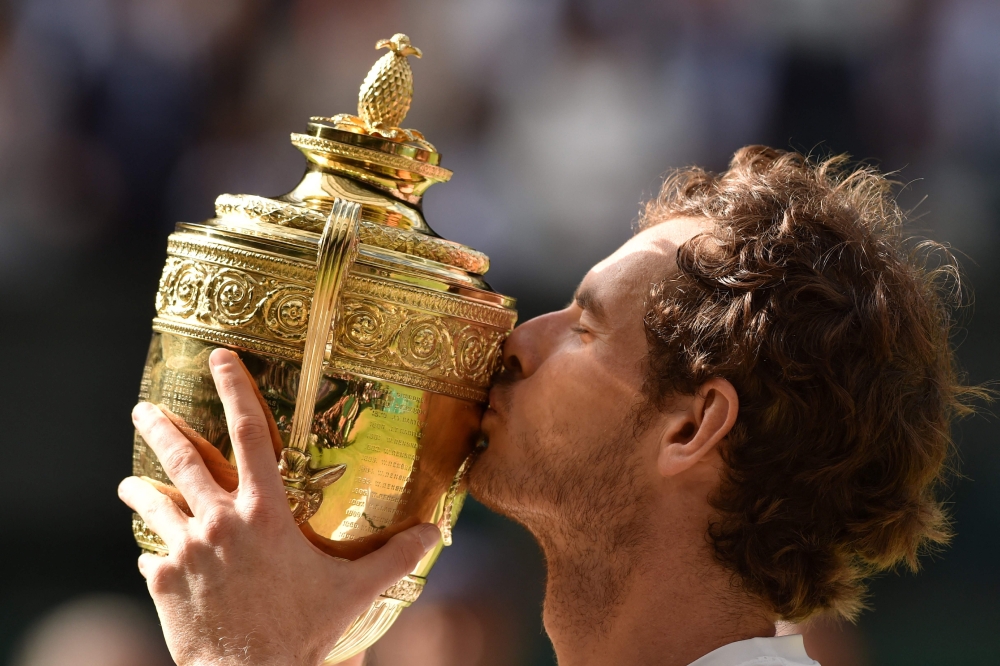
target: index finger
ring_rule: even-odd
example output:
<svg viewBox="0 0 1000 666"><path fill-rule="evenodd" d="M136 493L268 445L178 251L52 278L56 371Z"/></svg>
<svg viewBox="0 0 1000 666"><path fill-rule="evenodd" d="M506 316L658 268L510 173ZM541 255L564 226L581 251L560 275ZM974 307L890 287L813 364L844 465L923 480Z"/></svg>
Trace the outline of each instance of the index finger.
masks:
<svg viewBox="0 0 1000 666"><path fill-rule="evenodd" d="M269 425L251 384L249 377L235 353L226 349L220 348L213 351L209 358L209 364L225 413L236 459L240 482L238 493L250 490L257 494L284 499L285 495L278 471Z"/></svg>
<svg viewBox="0 0 1000 666"><path fill-rule="evenodd" d="M261 407L267 422L276 459L280 456L283 445L283 441L279 430L272 413L263 396L257 384L249 370L238 355L234 354L237 361L246 375L256 398Z"/></svg>

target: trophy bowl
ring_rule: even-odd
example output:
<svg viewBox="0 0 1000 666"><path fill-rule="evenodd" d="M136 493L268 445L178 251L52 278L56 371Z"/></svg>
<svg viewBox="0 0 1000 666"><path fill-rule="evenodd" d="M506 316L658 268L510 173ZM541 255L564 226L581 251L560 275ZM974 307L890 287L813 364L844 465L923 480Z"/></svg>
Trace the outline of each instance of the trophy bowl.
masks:
<svg viewBox="0 0 1000 666"><path fill-rule="evenodd" d="M451 529L465 499L464 476L474 457L490 379L499 366L501 345L516 321L513 299L494 292L481 278L490 264L484 254L437 236L426 223L419 204L428 186L451 178L435 149L418 131L400 128L412 98L412 75L406 57L421 54L403 34L377 44L390 50L372 67L359 96L359 116L312 117L306 134L292 134L292 142L307 157L306 174L290 193L276 198L223 194L216 201L216 217L201 223L179 223L168 241L167 258L157 292L152 341L141 381L140 400L159 404L184 422L222 465L235 464L223 410L209 370L208 357L213 348L224 346L238 353L270 410L283 447L275 455L294 517L307 538L332 556L353 559L373 551L396 533L421 522L437 523L443 540L403 579L383 593L339 640L325 663L339 663L372 645L419 595L441 548L451 544ZM138 434L134 436L133 473L169 484L154 454ZM132 519L135 540L145 551L166 553L165 543L136 516Z"/></svg>

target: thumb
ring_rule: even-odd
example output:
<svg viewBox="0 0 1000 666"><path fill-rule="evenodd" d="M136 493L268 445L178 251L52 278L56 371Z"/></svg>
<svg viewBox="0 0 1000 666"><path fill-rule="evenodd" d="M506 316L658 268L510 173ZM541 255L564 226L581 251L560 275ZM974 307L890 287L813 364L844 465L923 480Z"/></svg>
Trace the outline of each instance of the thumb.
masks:
<svg viewBox="0 0 1000 666"><path fill-rule="evenodd" d="M365 581L366 585L371 585L373 593L380 594L413 570L424 556L428 552L437 545L441 538L440 531L432 524L421 524L406 530L392 537L387 543L377 550L353 562L352 567L359 580Z"/></svg>

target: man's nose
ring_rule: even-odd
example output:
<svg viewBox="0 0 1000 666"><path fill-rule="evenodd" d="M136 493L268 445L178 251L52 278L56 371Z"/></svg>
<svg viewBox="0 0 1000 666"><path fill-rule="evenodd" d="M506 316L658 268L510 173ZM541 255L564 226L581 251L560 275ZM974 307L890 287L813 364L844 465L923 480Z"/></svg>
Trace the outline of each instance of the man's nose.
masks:
<svg viewBox="0 0 1000 666"><path fill-rule="evenodd" d="M503 364L505 369L521 379L530 377L544 361L551 351L556 335L556 328L559 312L553 312L532 319L515 328L503 346Z"/></svg>

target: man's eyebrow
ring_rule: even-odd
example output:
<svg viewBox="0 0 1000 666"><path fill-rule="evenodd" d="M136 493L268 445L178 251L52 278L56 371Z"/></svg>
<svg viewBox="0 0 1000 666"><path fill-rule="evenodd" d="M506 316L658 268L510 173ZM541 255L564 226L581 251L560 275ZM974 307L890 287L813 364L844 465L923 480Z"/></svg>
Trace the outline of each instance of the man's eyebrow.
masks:
<svg viewBox="0 0 1000 666"><path fill-rule="evenodd" d="M597 297L596 293L592 288L586 287L579 287L574 295L574 300L578 306L590 313L597 320L603 322L607 322L606 311L603 304Z"/></svg>

